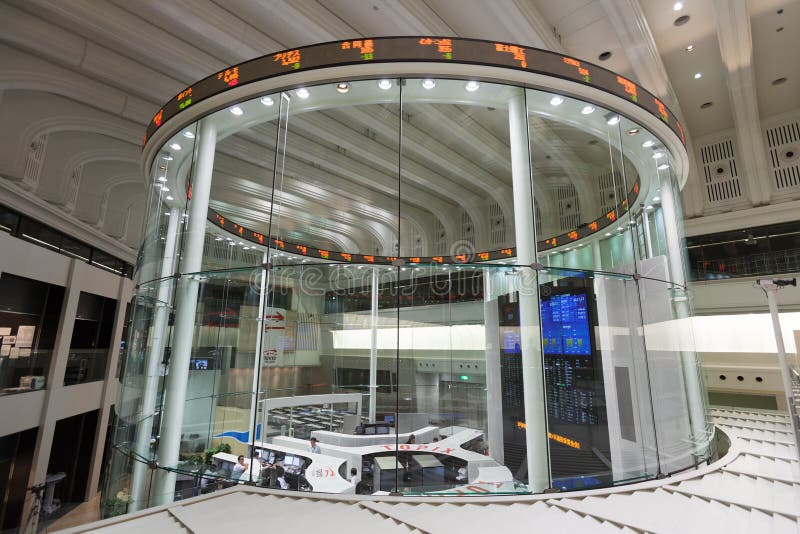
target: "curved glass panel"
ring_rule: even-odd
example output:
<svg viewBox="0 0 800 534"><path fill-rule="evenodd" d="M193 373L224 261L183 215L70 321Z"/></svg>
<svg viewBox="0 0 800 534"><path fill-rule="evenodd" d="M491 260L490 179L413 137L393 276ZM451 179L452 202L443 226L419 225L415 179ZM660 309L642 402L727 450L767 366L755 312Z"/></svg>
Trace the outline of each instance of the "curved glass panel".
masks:
<svg viewBox="0 0 800 534"><path fill-rule="evenodd" d="M361 494L510 494L603 487L654 478L699 464L713 453L702 382L694 349L678 189L669 152L655 135L615 110L558 93L466 79L380 78L295 87L229 105L174 133L154 159L146 236L138 264L139 279L114 433L114 451L104 499L106 516L132 511L244 483L294 491Z"/></svg>

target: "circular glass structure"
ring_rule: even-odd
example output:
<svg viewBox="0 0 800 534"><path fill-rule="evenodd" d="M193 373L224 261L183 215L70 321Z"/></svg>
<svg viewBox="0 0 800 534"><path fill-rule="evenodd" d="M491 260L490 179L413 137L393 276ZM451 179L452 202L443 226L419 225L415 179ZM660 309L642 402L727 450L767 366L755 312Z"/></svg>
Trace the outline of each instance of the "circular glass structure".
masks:
<svg viewBox="0 0 800 534"><path fill-rule="evenodd" d="M337 42L277 53L225 70L181 92L153 117L143 155L151 188L114 431L114 449L105 494L107 513L138 509L244 482L277 488L335 493L502 494L601 487L653 478L695 466L713 454L703 386L690 331L679 192L688 168L680 124L661 102L639 86L600 67L547 52L500 43L442 38L394 38Z"/></svg>

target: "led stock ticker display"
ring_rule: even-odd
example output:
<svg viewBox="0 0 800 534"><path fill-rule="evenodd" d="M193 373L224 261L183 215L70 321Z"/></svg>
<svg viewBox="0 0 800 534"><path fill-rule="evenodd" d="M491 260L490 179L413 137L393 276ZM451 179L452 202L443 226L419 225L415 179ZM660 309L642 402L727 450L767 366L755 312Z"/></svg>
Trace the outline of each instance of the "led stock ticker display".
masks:
<svg viewBox="0 0 800 534"><path fill-rule="evenodd" d="M501 260L516 257L516 247L451 256L409 257L366 255L347 252L327 250L274 238L269 239L263 234L238 224L212 209L208 209L208 220L220 228L236 236L241 240L272 248L284 252L334 262L364 264L391 265L399 260L404 263L417 264L461 264ZM622 201L619 209L612 210L601 217L568 232L537 242L537 250L541 252L572 243L600 231L613 224L627 211L627 206L635 202L640 189L638 180L629 193L628 198Z"/></svg>
<svg viewBox="0 0 800 534"><path fill-rule="evenodd" d="M396 62L437 62L470 64L510 68L569 80L610 93L634 103L662 121L685 143L683 128L673 113L657 98L639 85L602 67L552 52L518 45L480 40L445 37L381 37L330 42L269 54L225 69L208 77L185 89L164 105L151 120L146 131L145 142L167 121L189 107L210 97L242 85L298 71L357 64ZM435 67L430 70L435 76Z"/></svg>

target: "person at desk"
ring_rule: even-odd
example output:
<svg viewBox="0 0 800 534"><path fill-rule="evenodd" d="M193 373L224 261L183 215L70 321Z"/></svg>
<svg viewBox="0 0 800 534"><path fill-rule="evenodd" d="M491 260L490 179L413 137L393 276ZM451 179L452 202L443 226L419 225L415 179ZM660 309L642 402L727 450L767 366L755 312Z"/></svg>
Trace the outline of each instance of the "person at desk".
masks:
<svg viewBox="0 0 800 534"><path fill-rule="evenodd" d="M245 458L242 454L237 457L237 463L233 467L231 477L234 480L238 480L245 471L247 467L247 463L245 462Z"/></svg>
<svg viewBox="0 0 800 534"><path fill-rule="evenodd" d="M358 472L357 468L353 467L352 467L350 471L350 479L349 479L352 484L357 487L361 480L361 478L358 474Z"/></svg>
<svg viewBox="0 0 800 534"><path fill-rule="evenodd" d="M289 489L289 485L285 478L285 469L279 465L275 467L276 471L276 480L279 485L281 489Z"/></svg>
<svg viewBox="0 0 800 534"><path fill-rule="evenodd" d="M310 438L309 452L319 454L321 454L321 450L319 446L315 437Z"/></svg>

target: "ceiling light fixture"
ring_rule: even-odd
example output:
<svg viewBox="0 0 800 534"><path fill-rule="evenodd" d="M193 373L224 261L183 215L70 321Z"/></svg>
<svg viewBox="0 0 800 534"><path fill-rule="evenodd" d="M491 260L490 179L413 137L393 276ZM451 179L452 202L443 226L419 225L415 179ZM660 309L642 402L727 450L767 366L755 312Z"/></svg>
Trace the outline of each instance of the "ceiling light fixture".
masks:
<svg viewBox="0 0 800 534"><path fill-rule="evenodd" d="M702 73L700 72L698 72L694 74L694 79L698 79L702 78Z"/></svg>
<svg viewBox="0 0 800 534"><path fill-rule="evenodd" d="M581 109L581 114L586 115L593 113L595 110L594 106L588 105Z"/></svg>
<svg viewBox="0 0 800 534"><path fill-rule="evenodd" d="M169 195L165 197L167 201L171 201L174 200L174 197L173 197Z"/></svg>
<svg viewBox="0 0 800 534"><path fill-rule="evenodd" d="M652 156L653 159L659 159L665 156L663 152L655 152Z"/></svg>
<svg viewBox="0 0 800 534"><path fill-rule="evenodd" d="M555 96L551 98L550 103L553 106L557 106L561 105L564 101L565 100L561 97L559 96Z"/></svg>
<svg viewBox="0 0 800 534"><path fill-rule="evenodd" d="M694 45L691 44L687 46L686 49L687 52L690 52L694 50Z"/></svg>
<svg viewBox="0 0 800 534"><path fill-rule="evenodd" d="M295 91L295 92L297 96L303 99L307 99L310 95L310 93L308 89L304 88L300 88Z"/></svg>
<svg viewBox="0 0 800 534"><path fill-rule="evenodd" d="M480 86L479 82L473 80L466 82L465 87L466 91L470 92L474 92L478 90Z"/></svg>
<svg viewBox="0 0 800 534"><path fill-rule="evenodd" d="M387 79L383 79L378 81L378 87L383 90L387 90L391 88L393 84L391 80Z"/></svg>
<svg viewBox="0 0 800 534"><path fill-rule="evenodd" d="M433 89L436 85L436 81L433 79L427 78L429 79L422 79L421 84L424 89L429 90Z"/></svg>
<svg viewBox="0 0 800 534"><path fill-rule="evenodd" d="M164 192L169 192L170 190L169 188L165 186L161 186L161 190Z"/></svg>
<svg viewBox="0 0 800 534"><path fill-rule="evenodd" d="M172 161L173 159L173 157L169 155L163 156L163 158L166 161Z"/></svg>
<svg viewBox="0 0 800 534"><path fill-rule="evenodd" d="M635 135L640 132L639 128L632 128L627 131L627 134L631 136Z"/></svg>
<svg viewBox="0 0 800 534"><path fill-rule="evenodd" d="M649 140L649 139L642 143L642 147L647 148L651 147L655 144L653 140Z"/></svg>
<svg viewBox="0 0 800 534"><path fill-rule="evenodd" d="M615 115L607 119L607 124L613 126L619 123L621 119L618 115Z"/></svg>
<svg viewBox="0 0 800 534"><path fill-rule="evenodd" d="M700 108L703 109L707 109L713 106L713 102L704 102L706 103L701 104Z"/></svg>
<svg viewBox="0 0 800 534"><path fill-rule="evenodd" d="M237 116L239 116L243 115L243 111L239 106L235 106L231 108L230 107L230 111L233 115Z"/></svg>
<svg viewBox="0 0 800 534"><path fill-rule="evenodd" d="M270 97L269 96L265 96L260 99L260 101L263 105L267 106L271 106L274 104L274 100Z"/></svg>
<svg viewBox="0 0 800 534"><path fill-rule="evenodd" d="M675 2L672 7L673 11L679 11L684 8L683 2L677 1L679 2Z"/></svg>
<svg viewBox="0 0 800 534"><path fill-rule="evenodd" d="M183 136L189 139L193 139L195 138L195 134L193 132L189 131L185 131L184 133L183 131Z"/></svg>
<svg viewBox="0 0 800 534"><path fill-rule="evenodd" d="M350 86L349 83L345 82L338 82L336 86L336 90L340 93L344 94L348 92L350 90Z"/></svg>
<svg viewBox="0 0 800 534"><path fill-rule="evenodd" d="M162 182L166 182L167 180L166 176L159 176L158 179L158 181Z"/></svg>
<svg viewBox="0 0 800 534"><path fill-rule="evenodd" d="M607 237L611 236L612 234L610 232L606 232L605 235Z"/></svg>
<svg viewBox="0 0 800 534"><path fill-rule="evenodd" d="M652 202L656 202L660 201L660 197L658 196L654 196L652 200Z"/></svg>
<svg viewBox="0 0 800 534"><path fill-rule="evenodd" d="M182 146L177 143L172 143L172 144L168 146L173 150L177 151L181 150Z"/></svg>
<svg viewBox="0 0 800 534"><path fill-rule="evenodd" d="M665 170L669 168L669 164L665 163L658 165L657 169L660 170Z"/></svg>

